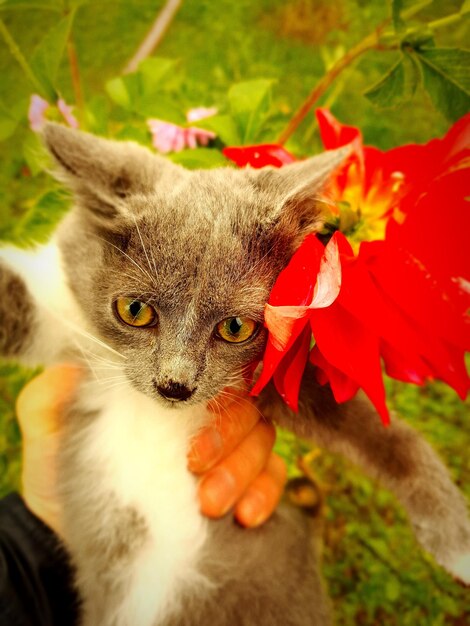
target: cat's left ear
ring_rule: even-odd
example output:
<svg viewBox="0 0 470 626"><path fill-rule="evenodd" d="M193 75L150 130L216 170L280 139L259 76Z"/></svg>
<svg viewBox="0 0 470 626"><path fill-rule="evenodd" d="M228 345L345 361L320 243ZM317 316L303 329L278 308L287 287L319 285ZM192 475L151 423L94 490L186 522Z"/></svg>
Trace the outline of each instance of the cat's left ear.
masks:
<svg viewBox="0 0 470 626"><path fill-rule="evenodd" d="M130 213L129 199L133 196L150 193L155 190L161 179L169 173L177 176L180 168L133 142L120 142L99 137L55 123L46 123L42 133L45 144L58 166L54 173L57 178L73 191L79 207L89 212L94 220L102 223L128 217Z"/></svg>
<svg viewBox="0 0 470 626"><path fill-rule="evenodd" d="M351 148L346 146L336 150L329 150L310 158L278 168L269 167L258 170L252 170L248 174L256 189L264 195L271 208L271 213L267 218L303 235L309 232L317 232L322 228L324 221L325 205L329 200L325 190L332 175L344 162L351 152Z"/></svg>

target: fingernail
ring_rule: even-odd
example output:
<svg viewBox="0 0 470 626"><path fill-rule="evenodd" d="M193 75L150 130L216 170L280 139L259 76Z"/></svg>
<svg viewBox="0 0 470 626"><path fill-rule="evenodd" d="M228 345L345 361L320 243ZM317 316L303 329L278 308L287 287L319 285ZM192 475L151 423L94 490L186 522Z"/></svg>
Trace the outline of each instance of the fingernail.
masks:
<svg viewBox="0 0 470 626"><path fill-rule="evenodd" d="M250 527L256 527L262 524L267 519L268 515L266 512L266 498L262 492L253 490L246 494L237 506L237 519L244 525Z"/></svg>
<svg viewBox="0 0 470 626"><path fill-rule="evenodd" d="M202 432L193 440L191 448L188 454L188 468L194 472L203 472L216 462L220 457L223 447L223 442L220 433L214 428L207 428Z"/></svg>
<svg viewBox="0 0 470 626"><path fill-rule="evenodd" d="M236 491L235 489L236 485L234 477L225 468L218 468L204 477L201 481L199 487L199 495L202 511L207 515L216 517L224 515L233 505Z"/></svg>

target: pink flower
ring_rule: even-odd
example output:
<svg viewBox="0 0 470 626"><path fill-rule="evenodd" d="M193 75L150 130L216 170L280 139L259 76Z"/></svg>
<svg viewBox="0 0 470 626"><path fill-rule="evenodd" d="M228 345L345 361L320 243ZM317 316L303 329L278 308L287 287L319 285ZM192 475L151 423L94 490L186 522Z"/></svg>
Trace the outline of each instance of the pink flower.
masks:
<svg viewBox="0 0 470 626"><path fill-rule="evenodd" d="M214 132L195 127L185 127L161 120L157 119L149 119L147 123L152 136L152 144L161 153L177 152L187 148L194 149L199 145L206 146L210 140L217 136ZM191 122L203 119L217 113L217 109L200 107L188 111L186 116L189 123Z"/></svg>
<svg viewBox="0 0 470 626"><path fill-rule="evenodd" d="M31 97L30 104L28 112L28 117L31 129L35 132L39 132L42 128L45 122L45 114L46 110L50 107L49 103L38 95L34 93Z"/></svg>
<svg viewBox="0 0 470 626"><path fill-rule="evenodd" d="M46 121L46 111L50 109L51 105L43 98L36 94L32 94L28 113L28 117L31 129L35 132L39 132L42 128ZM72 112L72 108L61 98L57 102L57 108L68 125L74 128L78 128L79 124Z"/></svg>
<svg viewBox="0 0 470 626"><path fill-rule="evenodd" d="M70 127L74 128L78 128L79 124L72 112L72 107L66 104L66 103L61 97L57 102L57 107L65 120Z"/></svg>

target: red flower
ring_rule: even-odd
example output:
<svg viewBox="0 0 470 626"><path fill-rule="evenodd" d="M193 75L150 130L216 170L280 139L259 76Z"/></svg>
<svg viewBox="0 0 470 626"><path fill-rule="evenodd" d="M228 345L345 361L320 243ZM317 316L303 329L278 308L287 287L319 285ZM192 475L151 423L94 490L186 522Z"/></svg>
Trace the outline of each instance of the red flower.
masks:
<svg viewBox="0 0 470 626"><path fill-rule="evenodd" d="M419 385L432 378L442 379L464 397L470 387L463 354L470 349L470 258L466 250L470 221L470 208L465 198L469 196L470 115L459 121L442 140L434 140L423 146L409 145L386 152L363 146L359 130L338 123L328 111L317 112L325 147L330 148L352 142L354 154L331 183L331 191L338 202L355 202L366 215L379 217L387 228L385 241L362 242L357 257L345 238L337 233L333 241L340 253L342 283L339 295L322 308L307 306L321 273L322 246L312 235L307 238L277 280L266 308L265 322L270 332L261 374L252 393L258 393L271 378L290 407L296 408L300 380L308 358L316 366L317 378L321 384L329 383L338 403L348 400L362 387L386 424L389 420L382 377L381 360L389 376ZM315 344L310 352L312 330ZM338 267L328 278L340 273Z"/></svg>
<svg viewBox="0 0 470 626"><path fill-rule="evenodd" d="M443 139L434 139L424 145L409 144L385 152L370 146L363 146L362 135L358 129L340 124L327 109L317 109L316 114L324 147L328 149L335 149L350 143L353 148L353 153L340 172L332 182L331 193L335 199L348 204L354 211L358 211L365 223L366 233L360 233L359 240L370 239L369 232L384 239L387 220L391 217L398 221L403 221L405 208L402 201L406 197L408 207L413 207L418 196L427 190L427 186L430 181L465 165L470 156L470 114L466 115L454 125Z"/></svg>
<svg viewBox="0 0 470 626"><path fill-rule="evenodd" d="M264 145L232 147L227 147L223 149L223 154L235 163L240 167L250 166L254 168L261 168L268 165L277 167L294 162L297 159L281 146L274 144L266 144Z"/></svg>
<svg viewBox="0 0 470 626"><path fill-rule="evenodd" d="M339 294L341 285L341 269L339 255L339 245L346 243L341 233L336 233L326 247L313 235L307 236L292 258L288 266L279 276L275 284L265 309L265 323L269 330L268 342L263 361L263 370L252 391L255 395L266 385L273 375L276 388L289 406L297 411L297 400L301 377L308 359L311 335L310 324L315 311L331 305Z"/></svg>

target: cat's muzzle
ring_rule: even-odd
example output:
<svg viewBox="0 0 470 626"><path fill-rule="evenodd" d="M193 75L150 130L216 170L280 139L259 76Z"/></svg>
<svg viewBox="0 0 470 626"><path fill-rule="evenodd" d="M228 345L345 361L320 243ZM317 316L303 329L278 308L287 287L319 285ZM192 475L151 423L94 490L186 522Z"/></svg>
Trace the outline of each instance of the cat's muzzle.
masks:
<svg viewBox="0 0 470 626"><path fill-rule="evenodd" d="M186 401L191 397L196 390L196 388L191 389L185 385L177 382L171 381L168 382L164 385L158 385L156 381L154 381L154 386L157 391L161 396L167 400L174 402Z"/></svg>

